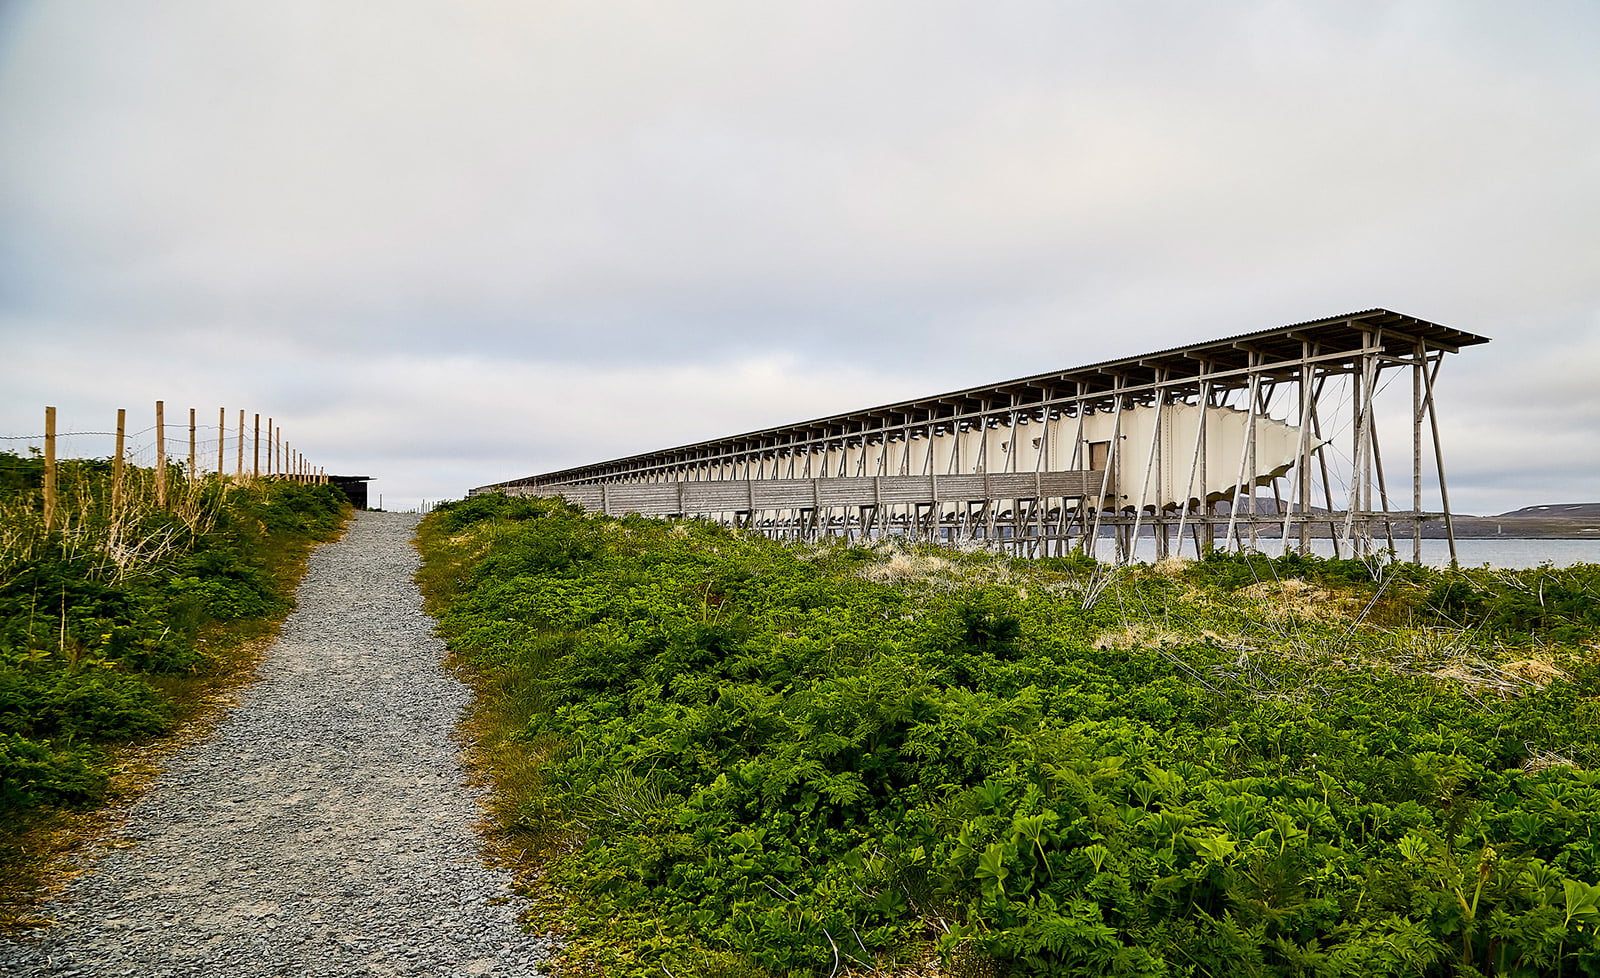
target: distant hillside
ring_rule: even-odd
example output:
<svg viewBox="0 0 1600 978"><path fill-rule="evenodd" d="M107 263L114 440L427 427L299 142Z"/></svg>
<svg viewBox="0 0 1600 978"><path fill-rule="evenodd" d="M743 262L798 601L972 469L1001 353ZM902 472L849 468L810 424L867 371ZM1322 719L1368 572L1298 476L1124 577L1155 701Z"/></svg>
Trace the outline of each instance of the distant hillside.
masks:
<svg viewBox="0 0 1600 978"><path fill-rule="evenodd" d="M1457 535L1465 537L1500 536L1527 538L1595 538L1600 535L1600 503L1538 504L1495 516L1479 517L1460 516L1455 522Z"/></svg>
<svg viewBox="0 0 1600 978"><path fill-rule="evenodd" d="M1456 536L1464 538L1505 537L1535 539L1594 539L1600 536L1600 503L1582 503L1534 505L1495 516L1456 515L1454 522ZM1443 520L1430 520L1423 523L1423 537L1431 539L1442 538L1447 534ZM1275 499L1257 497L1255 512L1264 515L1277 514L1278 508ZM1397 517L1390 523L1397 536L1409 537L1411 529L1410 521ZM1312 536L1325 537L1338 531L1336 525L1312 522ZM1225 501L1216 507L1218 515L1228 515L1228 505ZM1312 514L1326 513L1321 507L1312 507Z"/></svg>
<svg viewBox="0 0 1600 978"><path fill-rule="evenodd" d="M1489 518L1499 519L1544 518L1578 519L1583 520L1600 519L1600 501L1589 503L1555 504L1530 506Z"/></svg>

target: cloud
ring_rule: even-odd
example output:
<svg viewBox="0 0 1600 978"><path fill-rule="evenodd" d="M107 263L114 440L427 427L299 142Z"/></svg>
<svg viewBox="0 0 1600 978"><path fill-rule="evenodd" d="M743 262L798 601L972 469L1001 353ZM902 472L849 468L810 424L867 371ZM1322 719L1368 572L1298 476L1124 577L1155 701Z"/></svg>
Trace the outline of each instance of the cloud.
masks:
<svg viewBox="0 0 1600 978"><path fill-rule="evenodd" d="M513 415L524 385L581 376L597 408L669 391L653 378L714 371L641 417L617 418L603 446L659 447L738 429L713 422L855 407L1380 305L1496 337L1446 370L1445 383L1487 384L1550 432L1583 418L1582 389L1546 383L1547 367L1600 367L1593 336L1600 199L1597 191L1600 14L1582 2L1523 9L1489 2L1151 4L883 2L642 4L395 0L383 10L308 2L38 0L12 4L0 40L0 342L31 357L0 367L9 391L61 401L186 388L213 400L271 402L306 418L338 418L348 448L393 440L386 427L425 429L431 415ZM1463 480L1566 465L1562 438L1524 439L1468 398L1449 415L1504 442L1449 438ZM582 460L583 436L520 444L531 471ZM138 376L88 379L31 362L92 357L139 365ZM452 477L504 462L489 440L463 443ZM382 456L404 482L445 470L445 455L410 463ZM1561 489L1600 497L1600 477L1572 470ZM762 384L734 380L778 363Z"/></svg>

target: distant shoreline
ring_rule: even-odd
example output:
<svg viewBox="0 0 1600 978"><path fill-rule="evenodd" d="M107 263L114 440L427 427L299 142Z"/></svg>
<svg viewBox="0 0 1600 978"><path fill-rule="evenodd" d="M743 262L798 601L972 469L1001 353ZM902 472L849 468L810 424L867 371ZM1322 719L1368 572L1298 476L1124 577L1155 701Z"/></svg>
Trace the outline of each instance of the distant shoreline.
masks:
<svg viewBox="0 0 1600 978"><path fill-rule="evenodd" d="M1456 538L1547 539L1600 539L1600 520L1549 518L1456 516L1453 521ZM1443 520L1424 522L1423 538L1445 538ZM1406 527L1409 536L1411 526L1407 520Z"/></svg>
<svg viewBox="0 0 1600 978"><path fill-rule="evenodd" d="M1456 516L1452 519L1456 539L1549 540L1600 540L1600 520L1581 519L1577 520ZM1448 539L1444 519L1423 521L1421 535L1424 540L1443 540ZM1413 535L1413 524L1409 518L1396 517L1388 524L1396 540L1410 540ZM1335 535L1326 519L1319 521L1314 515L1308 522L1309 536L1314 539L1329 539ZM1386 526L1381 516L1375 516L1370 524L1373 538L1386 535ZM1259 534L1271 535L1274 527L1281 527L1281 523L1264 522L1256 524ZM1147 538L1155 535L1154 528L1146 526L1140 535ZM1334 521L1342 530L1342 520L1335 516ZM1219 525L1215 533L1220 540L1222 533ZM1103 530L1101 535L1114 535L1109 531Z"/></svg>

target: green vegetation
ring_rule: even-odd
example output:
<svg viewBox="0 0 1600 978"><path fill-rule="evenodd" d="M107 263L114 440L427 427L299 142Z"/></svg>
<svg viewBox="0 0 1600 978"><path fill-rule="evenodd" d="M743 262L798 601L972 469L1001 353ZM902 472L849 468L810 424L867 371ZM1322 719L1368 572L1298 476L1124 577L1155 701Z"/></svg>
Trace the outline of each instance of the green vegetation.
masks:
<svg viewBox="0 0 1600 978"><path fill-rule="evenodd" d="M568 935L567 973L618 975L828 975L940 966L950 975L1600 975L1600 774L1594 768L1600 723L1600 569L1436 572L1407 565L1216 555L1204 561L1119 571L1075 558L1028 562L930 549L785 545L708 524L591 517L559 502L482 497L440 507L422 526L423 585L447 638L481 693L473 727L498 786L495 805L509 845L534 877L544 923Z"/></svg>
<svg viewBox="0 0 1600 978"><path fill-rule="evenodd" d="M0 870L4 902L16 905L46 872L59 813L101 802L119 766L119 750L169 732L180 717L193 713L220 674L235 672L243 643L267 633L292 605L291 591L312 543L335 537L347 511L341 497L328 487L267 480L236 488L214 478L188 484L175 466L171 471L172 499L165 509L154 504L154 472L129 467L115 508L110 461L72 461L60 463L57 524L47 532L42 514L42 461L0 452L0 826Z"/></svg>

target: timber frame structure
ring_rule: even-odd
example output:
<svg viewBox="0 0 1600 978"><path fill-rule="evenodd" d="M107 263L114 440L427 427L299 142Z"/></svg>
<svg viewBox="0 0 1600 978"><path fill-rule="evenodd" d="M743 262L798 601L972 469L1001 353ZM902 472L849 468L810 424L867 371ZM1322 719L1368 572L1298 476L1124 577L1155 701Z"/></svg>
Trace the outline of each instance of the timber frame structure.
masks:
<svg viewBox="0 0 1600 978"><path fill-rule="evenodd" d="M471 491L564 497L594 512L655 516L699 516L745 526L782 538L872 538L895 534L942 543L971 541L1031 557L1113 547L1117 562L1132 560L1136 539L1153 536L1156 557L1180 555L1190 539L1196 555L1212 547L1308 553L1313 536L1331 538L1336 556L1364 557L1411 540L1411 560L1420 561L1425 522L1441 520L1454 562L1455 544L1434 393L1443 357L1487 338L1382 309L1373 309L527 477ZM1409 456L1409 480L1396 487L1384 473L1384 445L1392 456Z"/></svg>

